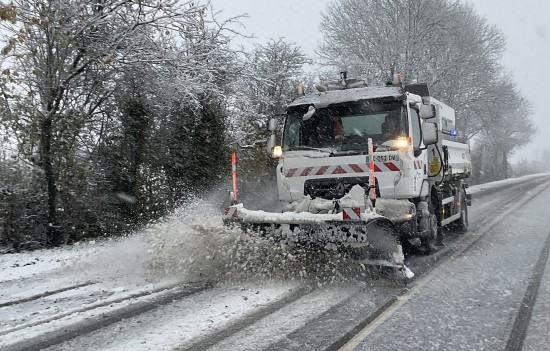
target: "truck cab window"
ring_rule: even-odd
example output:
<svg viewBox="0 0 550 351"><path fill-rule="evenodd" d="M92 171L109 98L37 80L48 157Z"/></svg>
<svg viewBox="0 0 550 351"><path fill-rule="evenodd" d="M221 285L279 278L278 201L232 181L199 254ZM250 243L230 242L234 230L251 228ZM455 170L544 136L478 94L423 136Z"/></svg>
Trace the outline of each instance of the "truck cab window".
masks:
<svg viewBox="0 0 550 351"><path fill-rule="evenodd" d="M368 149L368 138L372 138L376 148L381 147L391 151L393 148L391 141L400 136L408 136L409 132L406 111L401 100L395 100L366 99L358 101L331 104L325 108L318 107L313 115L304 120L303 116L308 110L309 106L301 105L290 108L288 112L283 139L283 146L286 151L302 150L311 148L324 149L329 149L334 153L344 152L348 154L353 153L365 153Z"/></svg>

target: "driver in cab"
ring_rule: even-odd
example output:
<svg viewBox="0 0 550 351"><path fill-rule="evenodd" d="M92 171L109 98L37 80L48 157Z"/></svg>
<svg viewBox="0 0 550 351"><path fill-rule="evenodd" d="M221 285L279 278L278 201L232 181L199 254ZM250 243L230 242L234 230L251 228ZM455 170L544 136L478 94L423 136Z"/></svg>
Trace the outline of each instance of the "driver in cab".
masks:
<svg viewBox="0 0 550 351"><path fill-rule="evenodd" d="M341 118L338 114L335 114L331 117L332 121L332 126L334 138L334 140L338 142L342 142L344 138L344 129L343 124Z"/></svg>
<svg viewBox="0 0 550 351"><path fill-rule="evenodd" d="M386 116L384 121L381 126L382 138L380 139L384 142L390 141L395 139L399 136L400 132L398 120L399 117L396 115L391 113Z"/></svg>

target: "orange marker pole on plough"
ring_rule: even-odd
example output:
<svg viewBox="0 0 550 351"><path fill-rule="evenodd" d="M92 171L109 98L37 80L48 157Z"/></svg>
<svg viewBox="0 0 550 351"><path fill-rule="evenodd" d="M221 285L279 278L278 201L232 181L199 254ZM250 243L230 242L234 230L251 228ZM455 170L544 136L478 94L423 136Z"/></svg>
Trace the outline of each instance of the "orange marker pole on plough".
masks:
<svg viewBox="0 0 550 351"><path fill-rule="evenodd" d="M236 206L237 202L237 175L236 162L237 160L236 155L236 151L232 151L231 154L232 174L232 184L233 188L232 191L232 199L231 204Z"/></svg>
<svg viewBox="0 0 550 351"><path fill-rule="evenodd" d="M369 184L370 188L369 193L369 197L372 203L373 207L375 207L376 199L376 188L374 170L373 144L372 139L368 137L368 144L369 166Z"/></svg>

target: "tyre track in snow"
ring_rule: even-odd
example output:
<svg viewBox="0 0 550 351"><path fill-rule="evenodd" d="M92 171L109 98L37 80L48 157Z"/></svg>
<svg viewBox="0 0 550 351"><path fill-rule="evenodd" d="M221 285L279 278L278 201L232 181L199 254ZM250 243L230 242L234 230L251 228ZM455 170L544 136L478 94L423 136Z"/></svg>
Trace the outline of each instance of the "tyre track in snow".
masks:
<svg viewBox="0 0 550 351"><path fill-rule="evenodd" d="M389 286L373 288L372 286L361 289L334 306L312 319L300 328L292 332L277 342L270 345L267 349L272 350L300 350L304 349L313 350L323 350L328 345L337 341L345 335L356 329L357 322L368 316L367 321L374 318L377 311L381 309L385 309L395 301L396 297L403 289L396 284L392 287L390 283Z"/></svg>
<svg viewBox="0 0 550 351"><path fill-rule="evenodd" d="M380 287L369 286L349 296L326 311L316 316L278 341L269 345L266 349L273 350L284 350L301 349L320 350L324 349L337 350L345 344L367 326L373 323L388 310L411 292L420 289L415 287L419 280L428 279L433 271L440 265L471 247L486 231L497 223L500 219L522 204L510 205L510 198L522 198L526 190L534 188L544 183L543 187L547 186L548 176L531 180L520 187L507 187L500 188L501 194L496 195L499 191L494 189L481 193L478 198L485 198L491 196L496 196L495 200L485 205L484 211L494 212L494 216L487 216L479 224L472 226L470 231L465 235L447 232L448 237L445 248L430 256L417 256L413 258L424 261L420 264L414 264L414 270L418 277L411 283L405 287L399 282L386 281L386 286ZM215 346L219 349L218 345L231 338L235 339L240 335L246 335L245 329L263 319L278 321L273 315L291 303L298 300L298 298L282 302L258 312L235 321L227 327L212 334L208 334L196 342L178 346L174 350L204 350ZM527 202L539 193L524 196L522 203ZM499 217L496 213L504 208L508 209Z"/></svg>
<svg viewBox="0 0 550 351"><path fill-rule="evenodd" d="M526 195L525 191L538 187L545 188L550 184L549 177L545 176L531 180L520 187L507 187L500 188L501 195L498 190L492 189L477 196L481 198L496 196L495 200L485 203L480 210L487 214L478 224L472 225L466 234L460 234L446 231L446 246L434 254L427 256L412 256L412 262L407 263L413 270L416 275L415 279L404 287L400 282L386 280L386 286L379 287L369 286L349 296L326 311L316 316L278 341L269 345L266 349L273 350L291 350L295 349L324 350L338 350L367 327L379 322L381 316L402 304L401 300L410 298L417 291L431 278L433 272L441 265L469 248L502 218L536 196L540 191L535 191ZM238 320L231 326L231 330L220 330L213 339L205 342L198 343L196 347L176 348L176 350L207 349L236 334L261 319L269 317L267 314L239 324ZM517 204L511 204L510 198L523 199ZM497 215L502 209L506 209L503 214ZM273 310L271 314L277 311Z"/></svg>
<svg viewBox="0 0 550 351"><path fill-rule="evenodd" d="M394 304L414 286L403 288L399 283L388 281L387 286L380 289L375 295L372 286L363 289L351 295L341 302L315 317L277 342L269 345L268 350L286 350L303 348L305 342L308 349L323 349L330 345L329 349L337 349ZM288 304L281 304L274 308L267 309L269 313L261 313L234 322L228 327L217 332L206 336L201 340L184 347L180 345L174 349L179 350L207 349L215 345L222 344L224 340L240 335L244 335L243 330L264 318L269 318ZM428 258L429 264L416 265L415 270L418 269L418 277L429 274L436 266L434 262L441 264L457 252L456 246L465 241L468 235L452 234L447 241L447 247L430 256L418 256L422 259ZM510 187L499 188L505 194L501 194L486 208L501 209L510 204L509 197L519 197L527 189L533 188L549 180L547 175L529 181L522 185L523 189ZM471 232L482 230L486 230L488 225L495 218L490 218L472 227ZM494 196L498 191L491 189L478 197Z"/></svg>
<svg viewBox="0 0 550 351"><path fill-rule="evenodd" d="M536 264L524 297L520 305L520 308L513 325L512 331L508 340L505 351L522 350L533 311L546 265L550 254L550 232L546 239L544 246Z"/></svg>
<svg viewBox="0 0 550 351"><path fill-rule="evenodd" d="M219 342L228 338L249 326L270 315L280 310L312 292L314 289L310 286L302 286L290 294L280 300L268 305L242 317L232 323L226 327L212 334L208 334L201 338L190 343L189 342L177 346L172 350L179 351L204 350L211 347Z"/></svg>
<svg viewBox="0 0 550 351"><path fill-rule="evenodd" d="M416 274L416 278L432 269L434 265L442 259L452 254L457 246L462 242L479 231L483 232L482 228L486 227L488 223L493 221L494 216L499 216L499 212L504 210L508 211L510 206L514 206L515 201L523 198L526 193L544 184L550 184L550 175L542 175L542 176L530 179L526 182L522 184L518 183L511 186L507 185L481 190L472 195L475 199L485 199L495 197L494 200L483 202L480 206L475 208L475 214L469 212L470 221L472 216L484 216L475 224L470 226L466 233L460 233L445 229L444 247L435 252L430 255L414 254L409 260L406 256L407 265ZM530 197L531 198L537 195L536 194Z"/></svg>
<svg viewBox="0 0 550 351"><path fill-rule="evenodd" d="M513 212L517 210L537 196L550 185L550 181L546 177L543 179L537 179L525 184L520 189L512 188L510 197L506 196L501 197L492 207L498 207L494 216L487 215L485 219L478 225L468 231L467 234L454 239L448 246L437 255L431 265L427 270L419 272L415 272L416 276L410 289L405 289L391 299L391 301L385 305L380 307L376 312L362 320L354 329L326 348L326 350L335 351L335 350L344 351L352 350L371 334L376 328L392 316L394 312L409 300L413 298L431 279L444 263L461 255L470 248L491 229ZM505 205L510 203L510 198L514 198L517 201L506 208ZM494 194L497 191L491 191L490 194ZM525 188L530 189L525 192ZM515 193L520 191L520 195Z"/></svg>
<svg viewBox="0 0 550 351"><path fill-rule="evenodd" d="M379 325L393 311L414 295L423 281L428 281L431 274L438 266L469 248L492 226L501 218L537 195L530 194L522 198L520 203L510 206L501 216L491 217L490 212L480 224L470 228L466 235L451 235L447 242L447 247L430 256L413 257L413 265L408 263L417 275L416 279L406 288L392 286L387 291L390 295L365 309L357 308L359 302L364 300L364 294L373 288L368 287L358 293L353 294L288 335L286 339L272 345L269 349L291 349L303 346L291 341L310 337L314 329L315 349L322 349L329 345L328 350L336 350L348 345L355 338L374 326ZM145 301L146 297L172 289L179 289L177 284L134 294L121 298L93 304L59 314L46 319L22 325L0 332L0 336L73 315L133 299L143 300L106 313L105 317L100 320L82 321L53 332L7 346L4 350L31 350L53 346L86 334L109 326L124 319L136 316L161 306L211 288L211 284L207 283L187 289L182 288L177 291L165 292L161 296ZM176 346L176 350L205 349L237 334L244 329L273 314L312 292L315 288L304 286L283 298L233 321L218 331ZM548 181L548 176L527 181L519 187L512 188L508 186L479 193L478 198L493 196L498 192L503 192L484 210L497 212L508 204L512 198L519 198L525 191ZM24 299L39 298L56 293L45 292ZM77 288L73 287L58 288L59 292ZM22 299L8 302L9 304L26 302ZM336 322L340 328L331 328Z"/></svg>
<svg viewBox="0 0 550 351"><path fill-rule="evenodd" d="M404 287L398 282L386 281L386 286L369 286L353 294L324 312L314 317L298 328L292 331L283 338L264 348L271 350L288 350L299 349L320 350L324 349L337 350L344 345L367 326L375 322L380 316L397 303L415 287L420 279L427 279L438 266L469 248L491 227L501 218L522 204L515 205L510 203L510 198L521 199L526 190L534 188L548 181L548 176L537 179L531 180L520 187L512 187L500 188L501 194L496 195L497 191L493 189L477 197L482 198L494 196L494 200L483 204L480 209L487 214L479 223L471 226L470 230L465 235L446 231L446 247L429 256L413 256L409 265L417 275L415 280ZM537 194L529 194L522 201L527 202ZM507 212L498 217L497 212L505 208ZM205 345L204 349L213 346L213 342ZM247 323L239 329L243 329L253 323ZM227 333L228 338L236 333ZM245 333L239 335L245 337ZM223 331L218 334L223 335Z"/></svg>
<svg viewBox="0 0 550 351"><path fill-rule="evenodd" d="M87 305L80 308L73 309L42 320L20 325L16 327L4 330L0 332L0 336L6 335L19 331L55 321L85 312L89 312L107 306L125 303L132 300L139 299L137 301L108 312L102 313L101 319L96 319L85 320L68 325L64 325L59 329L5 346L1 349L6 351L13 350L34 350L46 348L108 326L124 319L132 317L146 312L158 307L179 299L210 289L213 285L209 282L205 283L201 283L173 284L155 289L131 294L115 299L110 299Z"/></svg>
<svg viewBox="0 0 550 351"><path fill-rule="evenodd" d="M74 290L87 286L89 286L97 283L98 282L89 281L77 284L53 290L49 290L44 292L27 297L15 300L11 300L4 302L0 303L0 308L28 302L63 292ZM0 334L1 336L1 331Z"/></svg>

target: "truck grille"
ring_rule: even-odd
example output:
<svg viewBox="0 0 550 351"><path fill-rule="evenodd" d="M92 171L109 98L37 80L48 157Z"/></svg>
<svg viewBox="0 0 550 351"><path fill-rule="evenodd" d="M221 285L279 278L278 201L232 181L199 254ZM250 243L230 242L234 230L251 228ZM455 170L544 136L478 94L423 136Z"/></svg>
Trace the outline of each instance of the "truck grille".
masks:
<svg viewBox="0 0 550 351"><path fill-rule="evenodd" d="M369 177L347 177L345 178L314 179L311 179L304 182L304 195L308 195L312 198L322 198L330 200L340 198L350 191L351 188L355 185L359 185L363 187L366 193L368 191ZM378 188L377 189L377 193L379 193Z"/></svg>

